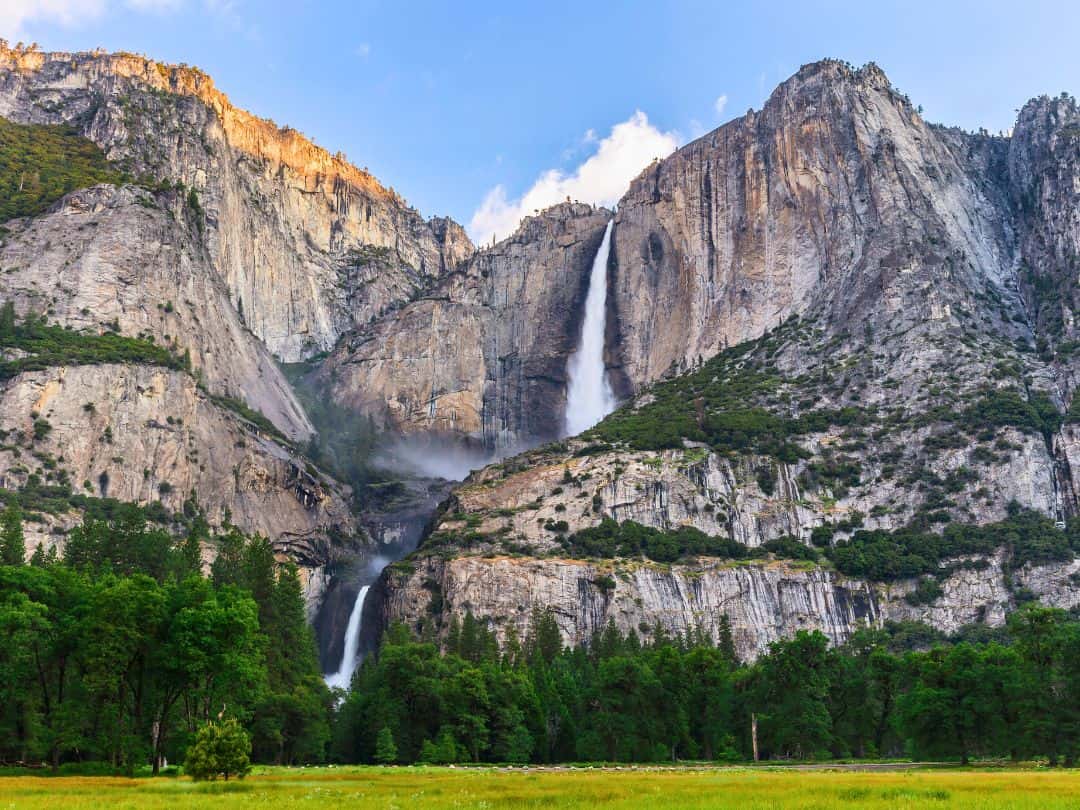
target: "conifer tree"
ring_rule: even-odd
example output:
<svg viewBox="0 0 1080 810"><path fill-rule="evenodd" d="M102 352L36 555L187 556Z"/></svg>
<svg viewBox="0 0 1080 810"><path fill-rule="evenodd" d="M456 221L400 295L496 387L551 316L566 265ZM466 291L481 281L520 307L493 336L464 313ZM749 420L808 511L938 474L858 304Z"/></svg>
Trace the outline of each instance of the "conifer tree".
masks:
<svg viewBox="0 0 1080 810"><path fill-rule="evenodd" d="M7 565L22 565L25 561L25 544L22 523L22 516L18 506L11 504L0 515L0 563Z"/></svg>

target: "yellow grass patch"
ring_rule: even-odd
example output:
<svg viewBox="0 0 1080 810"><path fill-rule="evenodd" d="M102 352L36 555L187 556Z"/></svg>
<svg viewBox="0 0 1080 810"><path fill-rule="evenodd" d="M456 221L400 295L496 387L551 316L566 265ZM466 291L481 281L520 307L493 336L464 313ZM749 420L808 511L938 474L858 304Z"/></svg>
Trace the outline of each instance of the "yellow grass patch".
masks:
<svg viewBox="0 0 1080 810"><path fill-rule="evenodd" d="M458 768L353 768L261 769L242 782L196 784L186 779L133 779L93 777L0 777L0 807L37 808L210 808L340 807L361 808L662 808L666 810L705 808L893 808L897 807L1051 809L1080 807L1080 773L1063 771L975 770L929 770L881 773L758 769L646 770L513 770Z"/></svg>

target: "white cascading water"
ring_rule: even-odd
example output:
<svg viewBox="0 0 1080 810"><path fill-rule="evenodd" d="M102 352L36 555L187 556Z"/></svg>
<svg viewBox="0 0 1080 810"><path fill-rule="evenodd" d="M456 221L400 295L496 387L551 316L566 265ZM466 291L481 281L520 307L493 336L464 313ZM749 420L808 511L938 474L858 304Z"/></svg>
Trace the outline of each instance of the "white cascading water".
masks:
<svg viewBox="0 0 1080 810"><path fill-rule="evenodd" d="M349 689L357 664L357 656L359 645L363 605L370 586L366 585L359 590L347 624L342 660L337 671L324 677L327 685L332 688Z"/></svg>
<svg viewBox="0 0 1080 810"><path fill-rule="evenodd" d="M568 373L567 402L565 418L565 435L572 436L580 433L595 425L615 408L616 402L606 374L604 359L606 316L607 266L610 249L610 241L614 220L609 220L601 244L592 266L585 308L585 314L579 346L569 359L567 367Z"/></svg>

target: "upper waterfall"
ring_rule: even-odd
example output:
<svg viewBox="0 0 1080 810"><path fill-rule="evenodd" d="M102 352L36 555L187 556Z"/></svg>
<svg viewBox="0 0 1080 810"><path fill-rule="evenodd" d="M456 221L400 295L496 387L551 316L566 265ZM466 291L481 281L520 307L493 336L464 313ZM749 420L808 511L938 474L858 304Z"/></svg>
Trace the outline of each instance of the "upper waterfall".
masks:
<svg viewBox="0 0 1080 810"><path fill-rule="evenodd" d="M614 218L608 222L600 247L592 265L579 346L567 361L568 381L564 431L568 437L583 432L597 423L615 408L615 398L607 377L604 358L606 318L607 268Z"/></svg>

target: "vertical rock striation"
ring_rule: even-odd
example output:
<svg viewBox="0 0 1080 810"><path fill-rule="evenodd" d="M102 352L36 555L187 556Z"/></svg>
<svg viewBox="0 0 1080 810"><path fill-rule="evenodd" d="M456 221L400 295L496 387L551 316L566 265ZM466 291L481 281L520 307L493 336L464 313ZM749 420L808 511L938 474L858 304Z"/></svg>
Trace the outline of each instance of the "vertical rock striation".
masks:
<svg viewBox="0 0 1080 810"><path fill-rule="evenodd" d="M513 236L481 252L417 300L355 333L324 364L318 375L339 402L371 415L383 425L406 434L438 434L462 437L485 449L505 452L526 443L559 435L565 406L566 363L577 342L591 267L611 213L588 205L564 203L526 220Z"/></svg>

